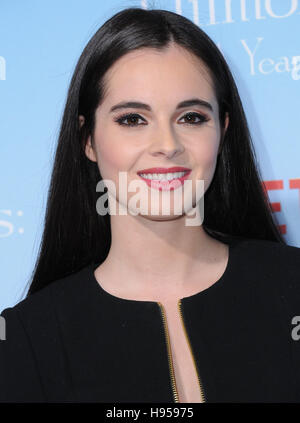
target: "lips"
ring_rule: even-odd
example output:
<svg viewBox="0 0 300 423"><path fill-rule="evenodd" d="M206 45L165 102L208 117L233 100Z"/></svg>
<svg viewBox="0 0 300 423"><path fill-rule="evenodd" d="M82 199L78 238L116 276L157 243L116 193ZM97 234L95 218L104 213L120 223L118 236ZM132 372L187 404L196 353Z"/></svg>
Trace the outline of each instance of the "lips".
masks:
<svg viewBox="0 0 300 423"><path fill-rule="evenodd" d="M146 169L141 170L137 172L137 174L154 173L169 173L176 172L191 171L191 169L189 168L183 167L179 167L178 166L174 167L166 168L158 167Z"/></svg>

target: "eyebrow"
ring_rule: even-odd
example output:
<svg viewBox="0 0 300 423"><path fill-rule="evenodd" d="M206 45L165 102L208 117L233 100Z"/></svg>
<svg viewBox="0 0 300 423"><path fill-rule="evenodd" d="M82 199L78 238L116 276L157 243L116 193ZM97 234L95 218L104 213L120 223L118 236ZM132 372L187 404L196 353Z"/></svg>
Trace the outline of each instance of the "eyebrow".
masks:
<svg viewBox="0 0 300 423"><path fill-rule="evenodd" d="M122 102L115 105L111 107L110 112L112 112L119 109L130 108L143 109L148 111L152 110L150 106L147 104L135 101L130 101L126 102ZM176 106L176 110L187 107L195 106L196 105L204 107L208 109L213 112L213 108L211 104L204 100L197 98L193 98L181 102Z"/></svg>

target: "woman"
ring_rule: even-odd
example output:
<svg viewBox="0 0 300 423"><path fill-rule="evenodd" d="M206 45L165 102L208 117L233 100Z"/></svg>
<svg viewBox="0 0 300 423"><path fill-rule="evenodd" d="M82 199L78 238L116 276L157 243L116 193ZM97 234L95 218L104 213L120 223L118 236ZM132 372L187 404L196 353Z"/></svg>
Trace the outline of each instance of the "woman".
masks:
<svg viewBox="0 0 300 423"><path fill-rule="evenodd" d="M27 297L17 305L4 311L7 339L0 344L1 366L0 396L2 401L74 402L271 402L300 401L299 345L292 336L291 318L300 313L300 249L285 244L273 219L255 160L249 131L237 88L226 62L217 47L201 29L186 18L168 11L128 8L114 15L99 29L86 46L78 62L70 84L58 141L47 206L45 225L39 256ZM186 224L191 211L197 213L200 202L196 186L198 180L203 181L205 216L198 226ZM99 207L96 186L101 179L107 181L109 213L103 213L104 203ZM140 203L149 200L148 207L141 210L131 202L135 194L128 186L137 180L141 188ZM186 206L185 199L175 196L180 187L185 194L191 194L190 208L176 215L174 206ZM162 214L162 201L169 193L169 213ZM123 213L112 213L114 201ZM152 213L149 204L158 206L159 214ZM160 196L152 199L153 191Z"/></svg>

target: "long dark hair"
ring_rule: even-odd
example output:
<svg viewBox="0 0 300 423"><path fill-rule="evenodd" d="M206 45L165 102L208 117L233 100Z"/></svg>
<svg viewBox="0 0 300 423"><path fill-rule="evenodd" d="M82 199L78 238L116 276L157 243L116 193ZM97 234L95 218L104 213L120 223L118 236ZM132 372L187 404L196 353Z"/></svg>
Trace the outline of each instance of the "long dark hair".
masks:
<svg viewBox="0 0 300 423"><path fill-rule="evenodd" d="M118 12L103 24L86 45L79 59L70 83L60 129L47 202L43 235L29 290L27 296L39 290L53 281L77 271L93 261L99 263L104 261L109 251L111 240L110 215L100 216L96 210L97 197L96 188L97 182L102 179L97 164L86 157L84 149L87 138L94 133L95 119L95 110L102 101L105 90L103 78L106 72L120 57L133 50L147 47L162 51L167 48L170 42L175 42L202 60L210 71L219 108L220 126L224 128L225 113L229 112L229 125L225 134L221 141L221 151L218 157L214 177L205 195L205 216L203 227L207 233L219 240L232 236L270 240L285 243L273 219L272 212L260 174L247 122L235 82L226 62L217 46L198 26L185 17L166 10L146 10L136 7L131 7ZM78 118L82 114L85 118L85 124L80 128Z"/></svg>

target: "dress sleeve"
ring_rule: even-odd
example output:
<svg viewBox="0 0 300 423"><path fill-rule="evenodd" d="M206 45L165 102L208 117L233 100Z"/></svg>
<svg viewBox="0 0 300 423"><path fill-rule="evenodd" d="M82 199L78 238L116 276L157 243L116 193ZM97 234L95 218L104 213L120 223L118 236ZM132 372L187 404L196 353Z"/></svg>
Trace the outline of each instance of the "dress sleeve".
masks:
<svg viewBox="0 0 300 423"><path fill-rule="evenodd" d="M0 402L44 402L45 398L42 387L32 348L16 308L7 308L1 312L1 328L0 353Z"/></svg>

